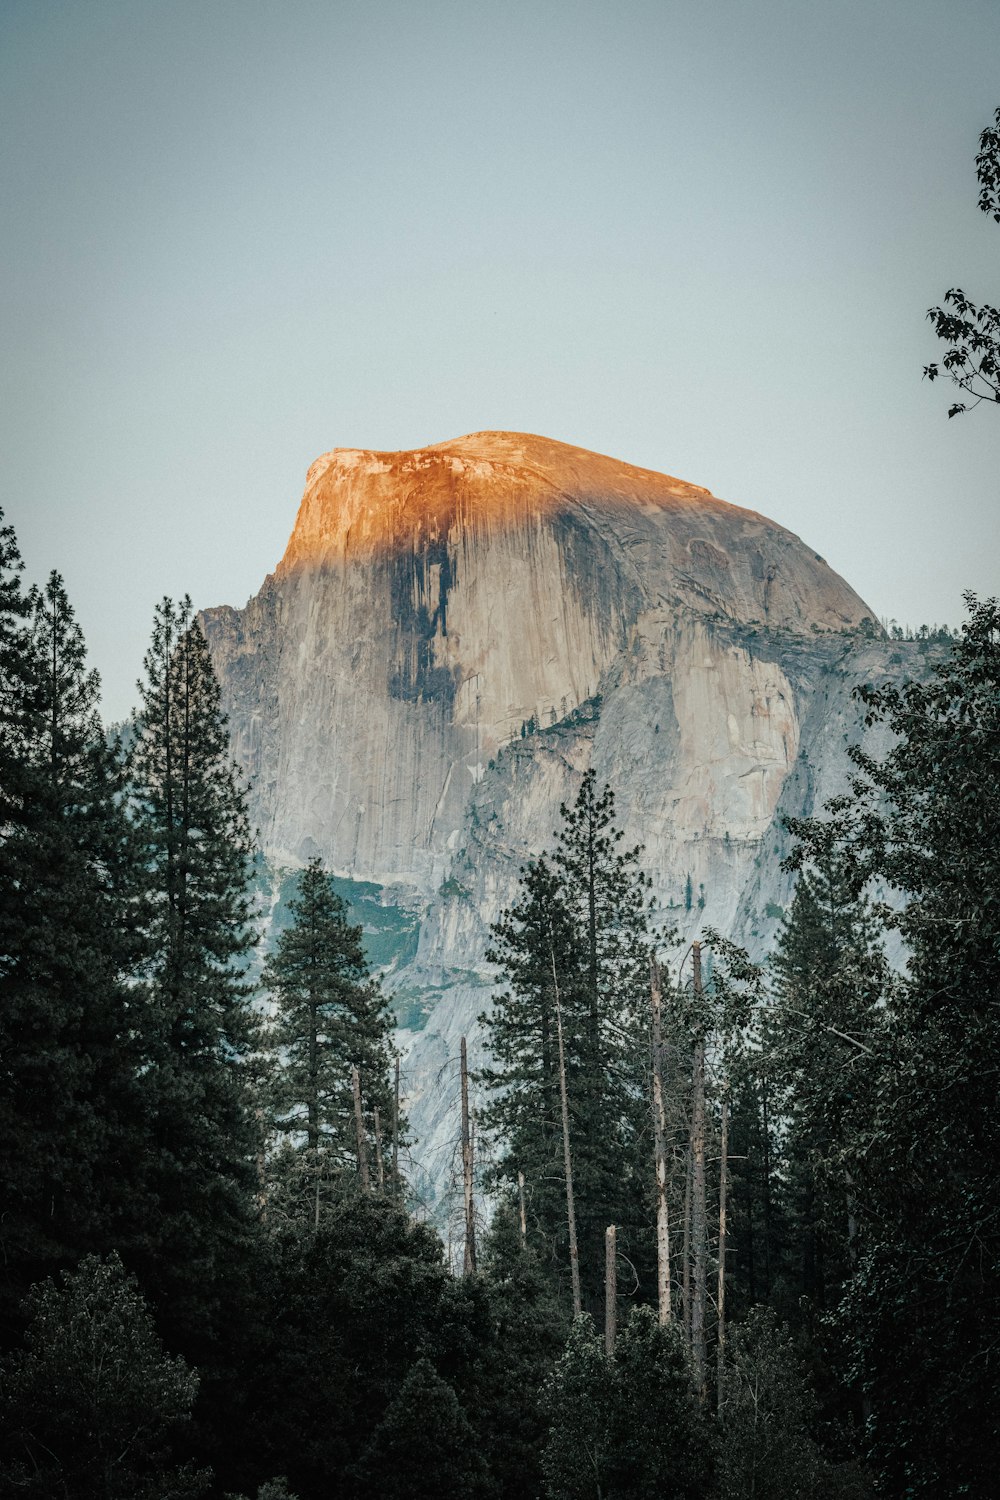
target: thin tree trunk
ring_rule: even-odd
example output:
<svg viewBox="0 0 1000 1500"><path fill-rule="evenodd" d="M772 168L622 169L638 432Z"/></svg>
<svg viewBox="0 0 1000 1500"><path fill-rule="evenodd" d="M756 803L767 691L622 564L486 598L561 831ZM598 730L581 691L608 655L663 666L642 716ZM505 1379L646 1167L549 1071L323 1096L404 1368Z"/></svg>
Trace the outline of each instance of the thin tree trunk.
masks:
<svg viewBox="0 0 1000 1500"><path fill-rule="evenodd" d="M362 1190L363 1194L370 1194L371 1189L367 1148L365 1137L362 1108L362 1101L359 1069L353 1064L351 1071L354 1106L357 1158Z"/></svg>
<svg viewBox="0 0 1000 1500"><path fill-rule="evenodd" d="M764 1171L763 1184L764 1275L764 1288L765 1298L769 1298L771 1291L771 1177L768 1082L765 1075L762 1079L763 1167Z"/></svg>
<svg viewBox="0 0 1000 1500"><path fill-rule="evenodd" d="M391 1168L392 1184L392 1191L394 1198L398 1198L400 1190L399 1167L398 1163L399 1151L400 1082L400 1061L398 1055L395 1059L392 1128L392 1164Z"/></svg>
<svg viewBox="0 0 1000 1500"><path fill-rule="evenodd" d="M468 1275L476 1271L476 1259L473 1184L473 1152L470 1128L470 1119L468 1085L467 1044L463 1035L460 1046L461 1110L461 1134L463 1174L465 1231L463 1274Z"/></svg>
<svg viewBox="0 0 1000 1500"><path fill-rule="evenodd" d="M685 1186L682 1258L682 1283L684 1326L685 1338L689 1351L691 1347L691 1221L692 1195L692 1153L689 1139L685 1157Z"/></svg>
<svg viewBox="0 0 1000 1500"><path fill-rule="evenodd" d="M519 1211L521 1243L523 1248L526 1244L526 1213L525 1190L525 1181L523 1172L519 1170L518 1177Z"/></svg>
<svg viewBox="0 0 1000 1500"><path fill-rule="evenodd" d="M571 1281L574 1319L582 1314L582 1304L573 1183L564 1041L560 1000L554 950L550 945L550 955L553 979L557 1036L561 1114L569 1244Z"/></svg>
<svg viewBox="0 0 1000 1500"><path fill-rule="evenodd" d="M700 1032L702 987L700 942L692 944L696 1022L699 1032L694 1049L692 1116L691 1134L692 1172L693 1295L691 1317L691 1345L695 1387L699 1400L703 1402L707 1394L707 1375L705 1322L707 1281L707 1211L706 1178L705 1079L705 1039Z"/></svg>
<svg viewBox="0 0 1000 1500"><path fill-rule="evenodd" d="M605 1233L605 1349L608 1357L613 1358L615 1351L617 1320L617 1287L616 1226L607 1226Z"/></svg>
<svg viewBox="0 0 1000 1500"><path fill-rule="evenodd" d="M373 1111L376 1154L376 1172L379 1191L384 1193L385 1185L385 1172L379 1107L375 1106Z"/></svg>
<svg viewBox="0 0 1000 1500"><path fill-rule="evenodd" d="M726 1339L726 1272L727 1238L728 1150L729 1110L728 1081L723 1088L721 1119L719 1212L719 1248L717 1302L718 1322L717 1353L717 1406L720 1413L724 1402L724 1370Z"/></svg>
<svg viewBox="0 0 1000 1500"><path fill-rule="evenodd" d="M666 1325L671 1319L671 1287L669 1226L667 1192L666 1126L663 1079L662 1008L662 996L659 969L654 957L651 961L650 982L653 1084L654 1160L657 1198L656 1221L658 1308L659 1322Z"/></svg>

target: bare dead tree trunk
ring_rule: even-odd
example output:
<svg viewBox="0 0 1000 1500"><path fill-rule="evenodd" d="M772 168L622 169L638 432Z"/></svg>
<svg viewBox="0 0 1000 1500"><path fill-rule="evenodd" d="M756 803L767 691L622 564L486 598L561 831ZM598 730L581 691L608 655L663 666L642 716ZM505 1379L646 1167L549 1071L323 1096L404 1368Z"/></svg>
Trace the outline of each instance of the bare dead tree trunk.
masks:
<svg viewBox="0 0 1000 1500"><path fill-rule="evenodd" d="M771 1289L771 1178L769 1104L768 1080L766 1074L762 1078L763 1167L764 1171L763 1190L764 1269L765 1297L769 1297Z"/></svg>
<svg viewBox="0 0 1000 1500"><path fill-rule="evenodd" d="M518 1171L519 1212L521 1243L523 1248L526 1244L526 1213L525 1190L525 1181L523 1171Z"/></svg>
<svg viewBox="0 0 1000 1500"><path fill-rule="evenodd" d="M691 1315L691 1345L695 1387L699 1400L704 1402L707 1394L706 1332L705 1327L707 1280L707 1219L705 1099L705 1041L701 1029L702 974L700 942L692 944L696 1025L699 1032L694 1049L691 1139L692 1177L693 1293Z"/></svg>
<svg viewBox="0 0 1000 1500"><path fill-rule="evenodd" d="M652 1079L654 1140L654 1159L656 1186L656 1224L658 1311L660 1325L671 1321L671 1285L669 1227L667 1192L666 1123L663 1079L662 994L659 970L655 958L651 958L650 992L653 1075Z"/></svg>
<svg viewBox="0 0 1000 1500"><path fill-rule="evenodd" d="M364 1129L361 1088L359 1071L356 1065L352 1065L351 1071L354 1107L357 1159L363 1194L370 1194L371 1189L367 1148Z"/></svg>
<svg viewBox="0 0 1000 1500"><path fill-rule="evenodd" d="M725 1350L726 1346L726 1287L728 1154L729 1101L727 1081L723 1087L721 1118L719 1212L719 1250L717 1300L718 1322L717 1351L717 1408L721 1414L724 1401Z"/></svg>
<svg viewBox="0 0 1000 1500"><path fill-rule="evenodd" d="M400 1190L399 1169L398 1163L399 1151L400 1082L400 1061L398 1055L395 1059L392 1128L392 1154L391 1169L392 1191L394 1198L398 1198Z"/></svg>
<svg viewBox="0 0 1000 1500"><path fill-rule="evenodd" d="M375 1106L373 1111L376 1154L376 1172L379 1191L384 1193L385 1185L385 1170L383 1152L380 1113L378 1106Z"/></svg>
<svg viewBox="0 0 1000 1500"><path fill-rule="evenodd" d="M470 1118L468 1084L467 1047L466 1038L462 1036L460 1046L461 1105L461 1131L463 1176L465 1231L463 1274L468 1275L475 1272L476 1266L473 1184L473 1152L470 1128Z"/></svg>
<svg viewBox="0 0 1000 1500"><path fill-rule="evenodd" d="M608 1357L613 1358L615 1351L617 1320L617 1277L616 1226L607 1226L605 1233L605 1349Z"/></svg>
<svg viewBox="0 0 1000 1500"><path fill-rule="evenodd" d="M561 1114L568 1227L571 1281L574 1319L582 1314L582 1304L573 1184L564 1040L560 999L554 950L550 944L550 956L553 979L558 1051Z"/></svg>
<svg viewBox="0 0 1000 1500"><path fill-rule="evenodd" d="M682 1251L682 1286L685 1340L690 1351L691 1345L691 1221L692 1195L692 1157L690 1137L685 1155L685 1183L684 1216Z"/></svg>

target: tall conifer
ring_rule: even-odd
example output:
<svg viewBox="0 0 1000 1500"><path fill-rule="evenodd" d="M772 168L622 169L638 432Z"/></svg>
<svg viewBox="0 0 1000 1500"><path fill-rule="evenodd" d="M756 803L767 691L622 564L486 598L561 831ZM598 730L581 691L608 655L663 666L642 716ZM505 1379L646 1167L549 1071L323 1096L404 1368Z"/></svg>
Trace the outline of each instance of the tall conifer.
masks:
<svg viewBox="0 0 1000 1500"><path fill-rule="evenodd" d="M603 1243L606 1224L620 1225L630 1258L635 1258L637 1234L646 1235L650 1214L648 1069L649 1049L648 1002L647 882L638 869L638 851L620 851L622 834L614 825L614 796L608 787L598 794L593 772L587 772L573 806L564 806L553 853L524 869L520 897L494 926L491 959L502 968L509 985L483 1020L492 1061L480 1076L492 1093L482 1122L506 1143L494 1175L513 1184L523 1171L534 1225L546 1260L559 1267L567 1262L555 1003L557 988L563 1029L574 1191L585 1301L595 1305L603 1285ZM652 1239L642 1255L652 1264Z"/></svg>
<svg viewBox="0 0 1000 1500"><path fill-rule="evenodd" d="M0 755L4 800L0 860L0 1127L4 1142L2 1245L5 1322L30 1281L86 1252L113 1244L135 1162L134 1027L126 978L135 956L126 918L129 833L121 807L119 768L103 737L97 713L98 680L86 667L84 641L58 574L24 598L18 589L16 543L9 529L2 534L3 572L0 606Z"/></svg>
<svg viewBox="0 0 1000 1500"><path fill-rule="evenodd" d="M376 1107L382 1120L391 1118L392 1102L389 1085L391 1018L378 985L371 980L358 926L348 923L346 906L316 857L302 870L290 909L293 924L282 932L265 968L264 981L277 1005L270 1040L274 1055L272 1129L288 1143L273 1165L279 1199L294 1216L305 1214L317 1224L323 1207L354 1178L356 1152L351 1069L358 1067L370 1151L375 1149L373 1122Z"/></svg>
<svg viewBox="0 0 1000 1500"><path fill-rule="evenodd" d="M832 825L814 831L814 858L800 872L791 909L782 927L773 959L773 1002L766 1024L768 1064L776 1083L775 1106L784 1117L783 1154L787 1204L799 1264L789 1268L792 1283L818 1311L834 1305L858 1253L858 1203L851 1158L856 1124L864 1119L872 1061L888 979L885 957L876 944L868 904L856 887L850 864L835 847Z"/></svg>
<svg viewBox="0 0 1000 1500"><path fill-rule="evenodd" d="M148 1022L144 1082L151 1134L148 1184L159 1206L136 1253L145 1260L145 1282L182 1325L205 1331L207 1310L231 1259L247 1244L256 1174L257 1130L247 1072L258 1031L245 972L255 938L248 887L252 847L243 786L231 758L217 683L203 635L186 598L179 606L165 598L157 608L151 646L146 656L139 732L129 760L129 777L144 880L142 911Z"/></svg>

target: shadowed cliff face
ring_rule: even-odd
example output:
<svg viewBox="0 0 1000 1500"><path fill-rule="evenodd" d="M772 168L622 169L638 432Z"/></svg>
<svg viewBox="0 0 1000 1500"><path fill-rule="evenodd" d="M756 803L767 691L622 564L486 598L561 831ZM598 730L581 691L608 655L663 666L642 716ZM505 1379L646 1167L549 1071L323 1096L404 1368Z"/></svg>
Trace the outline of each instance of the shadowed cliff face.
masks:
<svg viewBox="0 0 1000 1500"><path fill-rule="evenodd" d="M291 866L318 851L334 872L398 890L423 913L417 957L390 979L401 997L426 996L431 1020L412 1040L410 1115L429 1152L448 1143L450 1100L431 1080L482 1007L490 977L483 958L489 922L513 893L520 863L550 845L561 801L571 799L588 765L614 786L628 842L643 844L659 903L690 929L703 920L733 933L746 928L745 897L777 839L774 813L795 786L814 786L818 703L840 703L847 728L822 753L839 766L854 719L847 700L852 661L874 629L865 603L800 540L762 516L724 503L695 486L543 438L511 433L480 433L410 453L335 450L313 464L285 557L245 610L211 609L203 617L239 757L254 779L252 812L270 861ZM762 900L780 903L784 878L777 871ZM690 913L682 905L688 876L697 897Z"/></svg>

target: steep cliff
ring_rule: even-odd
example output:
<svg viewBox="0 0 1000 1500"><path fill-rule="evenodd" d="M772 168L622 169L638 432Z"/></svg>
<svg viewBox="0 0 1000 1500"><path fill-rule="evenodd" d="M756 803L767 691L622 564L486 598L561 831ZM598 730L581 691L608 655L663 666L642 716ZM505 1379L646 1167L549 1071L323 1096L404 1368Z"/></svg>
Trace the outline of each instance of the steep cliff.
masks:
<svg viewBox="0 0 1000 1500"><path fill-rule="evenodd" d="M845 741L859 735L849 687L883 670L886 653L864 601L798 538L760 515L722 502L696 486L540 437L488 431L408 453L335 450L313 464L285 557L246 609L212 609L203 616L239 755L254 779L253 813L271 864L291 867L317 852L336 874L382 888L384 903L416 915L420 940L389 976L405 1026L410 1111L431 1185L439 1187L451 1150L453 1090L447 1065L489 994L490 976L483 959L489 922L512 894L521 862L549 845L559 810L589 765L614 786L628 839L641 844L664 916L693 930L701 921L761 942L788 892L778 866L780 808L807 809L845 774ZM688 878L696 900L684 907Z"/></svg>

